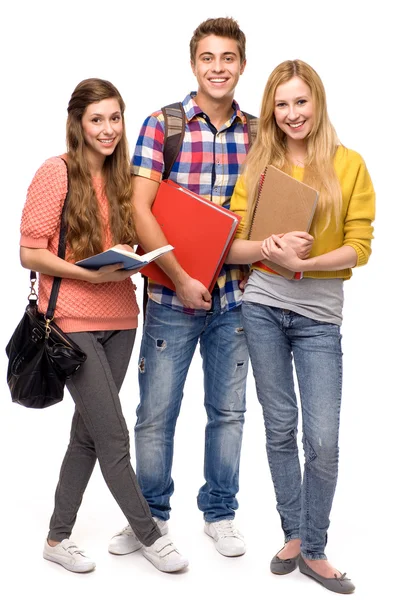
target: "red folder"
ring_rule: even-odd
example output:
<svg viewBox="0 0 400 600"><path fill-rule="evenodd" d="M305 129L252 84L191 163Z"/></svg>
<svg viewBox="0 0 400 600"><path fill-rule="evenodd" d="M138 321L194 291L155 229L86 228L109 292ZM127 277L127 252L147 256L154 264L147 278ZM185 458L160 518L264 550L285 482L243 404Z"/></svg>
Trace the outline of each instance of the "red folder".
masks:
<svg viewBox="0 0 400 600"><path fill-rule="evenodd" d="M152 207L152 212L164 233L168 243L174 246L174 253L182 268L192 277L200 281L211 291L217 280L221 268L227 255L241 218L234 213L194 193L170 180L164 180L160 185ZM140 271L148 278L173 290L175 289L174 285L167 275L156 263L152 262ZM139 248L136 253L142 254L143 250Z"/></svg>

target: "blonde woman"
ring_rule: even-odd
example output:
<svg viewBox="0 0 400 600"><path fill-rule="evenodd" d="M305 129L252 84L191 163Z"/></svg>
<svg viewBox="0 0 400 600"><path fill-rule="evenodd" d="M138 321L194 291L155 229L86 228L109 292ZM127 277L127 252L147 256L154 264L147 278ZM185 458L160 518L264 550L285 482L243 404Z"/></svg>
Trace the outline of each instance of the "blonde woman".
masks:
<svg viewBox="0 0 400 600"><path fill-rule="evenodd" d="M318 74L306 63L296 60L282 62L270 75L263 96L258 135L232 197L231 208L243 217L239 233L228 256L228 262L253 262L242 305L243 321L259 400L262 406L266 432L268 458L284 535L284 546L271 561L271 572L278 574L290 573L299 565L301 572L313 578L329 590L340 593L351 593L355 585L328 562L325 552L330 515L338 474L338 444L342 381L341 327L343 300L343 282L351 277L353 268L367 263L371 250L375 201L374 188L361 155L340 145L328 115L324 87ZM300 257L278 232L262 242L253 242L246 239L261 176L267 165L272 165L319 190L320 196L311 231L314 242L308 258ZM298 408L294 385L293 363L296 371L301 404L305 461L302 478L297 443ZM288 280L272 272L260 261L264 258L304 275L300 280ZM308 234L297 232L307 240Z"/></svg>

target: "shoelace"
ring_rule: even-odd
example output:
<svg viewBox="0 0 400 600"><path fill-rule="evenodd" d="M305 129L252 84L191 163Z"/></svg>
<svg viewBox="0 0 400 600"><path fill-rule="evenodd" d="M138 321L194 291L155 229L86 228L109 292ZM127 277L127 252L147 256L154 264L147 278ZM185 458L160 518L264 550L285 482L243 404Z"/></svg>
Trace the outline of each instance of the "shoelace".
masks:
<svg viewBox="0 0 400 600"><path fill-rule="evenodd" d="M240 534L234 525L232 520L224 520L218 523L214 523L214 526L218 532L218 534L222 537L236 537L240 538L241 536Z"/></svg>

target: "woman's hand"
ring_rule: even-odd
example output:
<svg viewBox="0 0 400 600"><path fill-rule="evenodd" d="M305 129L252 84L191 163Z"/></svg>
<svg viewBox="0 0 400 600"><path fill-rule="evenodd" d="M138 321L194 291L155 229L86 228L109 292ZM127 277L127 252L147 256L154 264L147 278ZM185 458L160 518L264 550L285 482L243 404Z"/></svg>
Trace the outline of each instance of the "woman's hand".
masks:
<svg viewBox="0 0 400 600"><path fill-rule="evenodd" d="M123 281L139 272L140 269L128 270L123 269L123 263L118 263L116 264L104 266L97 270L91 270L85 269L87 272L86 282L87 281L94 284L110 282L116 282Z"/></svg>
<svg viewBox="0 0 400 600"><path fill-rule="evenodd" d="M127 244L117 244L113 247L115 248L129 252L134 253L134 251L133 247Z"/></svg>
<svg viewBox="0 0 400 600"><path fill-rule="evenodd" d="M302 263L303 261L298 256L295 249L288 244L283 237L276 235L272 235L263 241L261 248L261 251L264 258L283 267L296 272L304 270Z"/></svg>
<svg viewBox="0 0 400 600"><path fill-rule="evenodd" d="M294 249L297 255L300 259L304 259L308 258L311 251L314 239L308 232L298 231L293 231L280 236L292 249Z"/></svg>

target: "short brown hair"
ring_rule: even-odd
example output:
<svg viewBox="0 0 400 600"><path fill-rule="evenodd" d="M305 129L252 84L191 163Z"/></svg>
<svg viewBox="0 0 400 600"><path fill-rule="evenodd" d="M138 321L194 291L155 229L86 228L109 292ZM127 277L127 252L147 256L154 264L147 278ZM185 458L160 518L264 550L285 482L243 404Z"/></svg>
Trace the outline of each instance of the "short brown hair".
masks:
<svg viewBox="0 0 400 600"><path fill-rule="evenodd" d="M239 27L237 21L229 17L224 18L210 18L201 23L194 31L190 43L190 59L194 63L198 44L200 40L211 35L233 39L237 42L240 56L240 62L243 63L246 58L246 53L245 49L246 45L246 37Z"/></svg>

